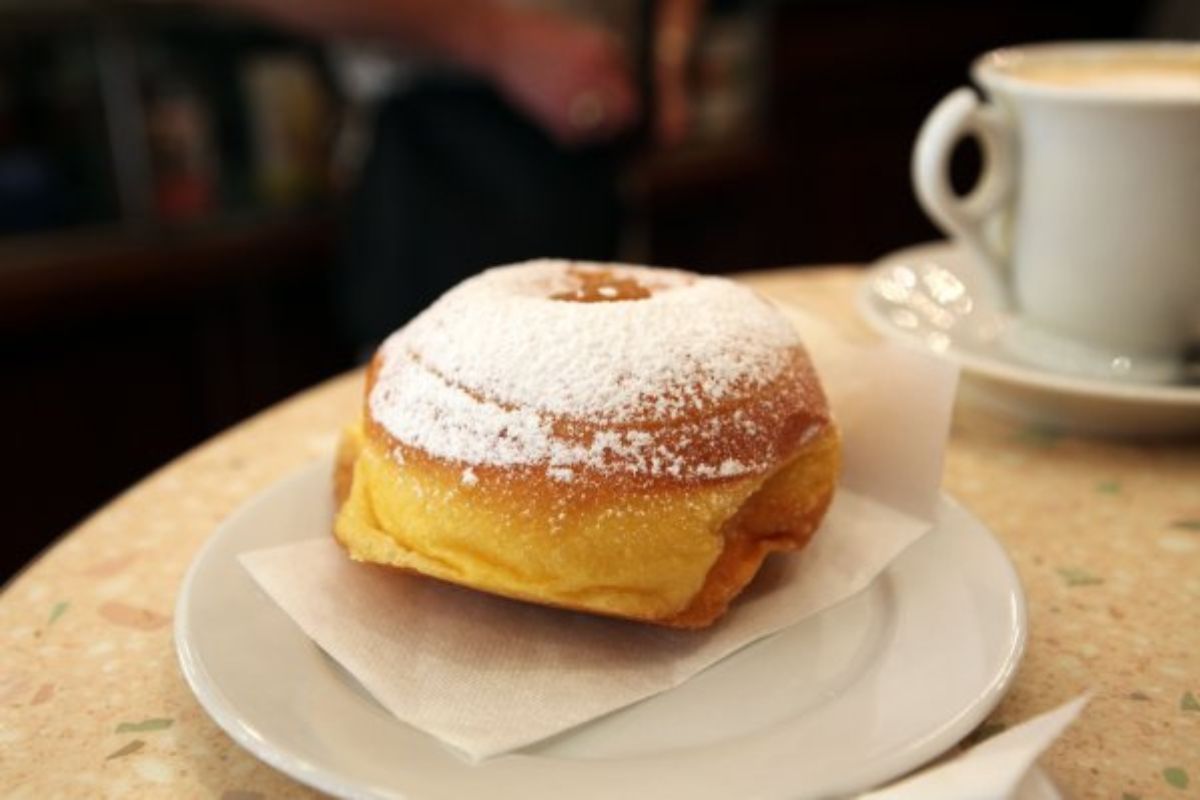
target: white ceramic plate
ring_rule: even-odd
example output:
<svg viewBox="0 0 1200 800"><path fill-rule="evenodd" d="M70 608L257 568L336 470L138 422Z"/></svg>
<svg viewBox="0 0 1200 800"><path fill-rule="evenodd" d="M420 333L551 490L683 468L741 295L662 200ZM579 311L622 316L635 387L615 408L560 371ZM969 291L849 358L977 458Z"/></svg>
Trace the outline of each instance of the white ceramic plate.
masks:
<svg viewBox="0 0 1200 800"><path fill-rule="evenodd" d="M1054 372L1021 361L1006 350L1000 339L1011 320L988 303L988 293L975 283L969 256L959 247L945 241L905 248L887 256L870 267L858 293L858 308L869 324L884 337L914 342L961 365L964 371L963 397L1027 420L1070 431L1115 436L1162 436L1200 433L1200 386L1144 384L1078 377Z"/></svg>
<svg viewBox="0 0 1200 800"><path fill-rule="evenodd" d="M939 503L937 525L858 597L733 655L679 687L516 753L471 766L429 736L399 721L376 704L347 673L315 646L255 584L236 559L241 552L329 534L332 515L328 461L310 466L257 496L216 530L192 564L177 601L176 644L183 672L201 704L228 734L261 759L304 783L341 797L486 798L775 798L824 797L864 789L911 770L946 750L982 721L1000 699L1013 677L1025 642L1025 605L1018 578L1004 551L980 522L946 497Z"/></svg>

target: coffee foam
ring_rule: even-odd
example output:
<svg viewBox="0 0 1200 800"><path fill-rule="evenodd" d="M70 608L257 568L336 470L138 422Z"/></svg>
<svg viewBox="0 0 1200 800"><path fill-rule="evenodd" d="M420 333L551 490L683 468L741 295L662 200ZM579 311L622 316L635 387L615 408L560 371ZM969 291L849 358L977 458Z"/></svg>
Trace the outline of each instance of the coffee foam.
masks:
<svg viewBox="0 0 1200 800"><path fill-rule="evenodd" d="M1200 58L1163 58L1151 59L1114 56L1109 58L1081 60L1034 60L1009 66L1005 71L1012 77L1025 82L1133 98L1144 97L1148 98L1200 100Z"/></svg>

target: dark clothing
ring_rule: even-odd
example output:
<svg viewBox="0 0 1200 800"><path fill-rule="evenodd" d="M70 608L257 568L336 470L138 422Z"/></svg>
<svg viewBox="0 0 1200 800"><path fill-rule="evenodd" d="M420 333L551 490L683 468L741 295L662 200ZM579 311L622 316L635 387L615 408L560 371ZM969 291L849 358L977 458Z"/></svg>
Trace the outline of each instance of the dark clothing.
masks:
<svg viewBox="0 0 1200 800"><path fill-rule="evenodd" d="M612 260L616 251L621 213L615 189L615 148L563 150L485 85L448 83L419 87L390 99L379 108L373 146L351 203L342 264L337 277L337 298L342 324L354 347L370 347L433 301L448 288L485 267L538 257Z"/></svg>

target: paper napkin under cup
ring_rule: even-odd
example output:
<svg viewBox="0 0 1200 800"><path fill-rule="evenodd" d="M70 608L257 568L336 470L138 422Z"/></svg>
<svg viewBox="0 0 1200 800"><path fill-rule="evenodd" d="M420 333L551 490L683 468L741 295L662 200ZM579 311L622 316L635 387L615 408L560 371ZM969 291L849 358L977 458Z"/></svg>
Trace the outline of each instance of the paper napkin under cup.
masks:
<svg viewBox="0 0 1200 800"><path fill-rule="evenodd" d="M941 480L942 457L957 379L956 368L903 345L853 346L832 335L823 325L790 310L820 373L844 439L842 482L830 511L810 545L799 553L773 557L721 621L705 631L677 631L520 603L388 569L351 562L330 537L243 554L240 558L255 580L316 644L342 665L392 714L477 760L523 747L678 685L729 654L830 607L864 589L900 553L929 530Z"/></svg>

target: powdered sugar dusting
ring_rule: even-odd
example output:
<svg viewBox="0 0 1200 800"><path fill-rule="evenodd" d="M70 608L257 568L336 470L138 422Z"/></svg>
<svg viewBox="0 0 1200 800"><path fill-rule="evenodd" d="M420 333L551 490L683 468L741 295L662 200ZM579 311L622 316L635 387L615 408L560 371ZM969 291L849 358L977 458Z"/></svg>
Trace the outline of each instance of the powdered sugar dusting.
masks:
<svg viewBox="0 0 1200 800"><path fill-rule="evenodd" d="M622 279L632 278L652 291L646 299L592 303L556 301L549 296L573 290L571 270L602 268L596 265L544 260L490 270L456 287L382 345L380 368L369 401L370 413L396 440L440 458L478 465L541 465L554 480L570 481L578 468L688 477L731 477L755 471L763 465L732 459L693 465L687 457L689 440L723 436L726 423L753 434L757 423L746 417L725 421L706 415L738 393L776 379L799 341L791 325L753 292L731 281L669 270L603 265ZM676 425L669 441L635 425L651 421L688 421L705 419L682 437ZM582 437L562 432L569 420L585 420L591 433Z"/></svg>

